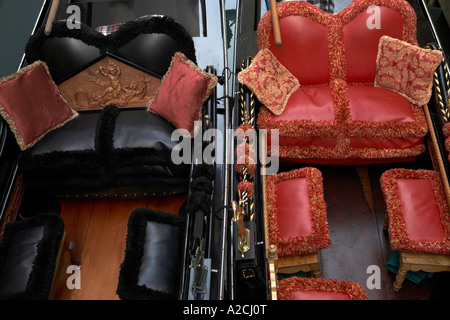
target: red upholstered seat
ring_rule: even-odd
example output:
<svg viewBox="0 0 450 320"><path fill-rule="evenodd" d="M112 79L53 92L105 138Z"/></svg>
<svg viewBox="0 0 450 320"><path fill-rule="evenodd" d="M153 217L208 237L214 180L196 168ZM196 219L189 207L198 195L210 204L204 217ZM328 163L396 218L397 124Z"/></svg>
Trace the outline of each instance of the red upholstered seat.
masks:
<svg viewBox="0 0 450 320"><path fill-rule="evenodd" d="M357 283L350 281L342 281L331 279L301 278L302 277L289 277L279 281L278 286L278 296L280 300L367 300L367 295L363 287Z"/></svg>
<svg viewBox="0 0 450 320"><path fill-rule="evenodd" d="M438 172L426 170L392 169L387 171L382 175L381 182L386 204L389 221L389 234L392 248L396 250L417 253L450 254L450 214Z"/></svg>
<svg viewBox="0 0 450 320"><path fill-rule="evenodd" d="M306 2L300 1L282 2L277 5L282 41L282 47L275 46L272 31L272 21L269 11L261 20L258 26L258 45L260 50L269 49L279 61L298 79L300 86L290 97L282 114L276 115L263 106L258 115L257 124L260 129L279 130L279 154L282 159L313 164L355 164L411 160L425 151L424 138L428 131L427 124L423 109L410 103L406 98L392 91L374 86L379 40L384 34L416 45L416 15L406 0L356 0L337 14L329 14ZM373 4L377 6L377 13L368 8ZM373 22L374 14L379 14L379 20Z"/></svg>
<svg viewBox="0 0 450 320"><path fill-rule="evenodd" d="M317 86L303 86L293 93L287 103L286 108L282 114L274 118L274 121L310 120L319 121L331 121L335 119L335 115L334 110L330 87L327 85L321 85Z"/></svg>
<svg viewBox="0 0 450 320"><path fill-rule="evenodd" d="M285 256L300 255L314 253L329 246L331 242L326 215L326 204L324 200L322 181L322 176L319 170L311 167L307 167L273 175L267 177L265 209L268 216L269 234L269 240L271 244L275 244L278 248L278 253L280 257Z"/></svg>

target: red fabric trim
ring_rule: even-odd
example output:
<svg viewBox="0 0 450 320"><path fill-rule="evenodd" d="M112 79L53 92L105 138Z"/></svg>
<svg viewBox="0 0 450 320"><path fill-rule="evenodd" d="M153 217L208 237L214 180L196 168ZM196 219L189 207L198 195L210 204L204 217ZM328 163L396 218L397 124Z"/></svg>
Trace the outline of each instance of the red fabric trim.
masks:
<svg viewBox="0 0 450 320"><path fill-rule="evenodd" d="M242 123L244 124L239 125L235 131L235 135L237 139L238 143L246 141L250 143L252 143L254 139L255 134L255 130L254 129L251 125L247 123Z"/></svg>
<svg viewBox="0 0 450 320"><path fill-rule="evenodd" d="M390 158L379 160L381 159L350 159L352 158L346 159L308 159L288 158L284 158L283 161L289 163L300 163L312 165L338 165L342 166L349 165L365 165L385 163L408 162L416 161L418 157L411 157L407 158Z"/></svg>
<svg viewBox="0 0 450 320"><path fill-rule="evenodd" d="M385 172L380 179L389 218L389 231L391 247L395 250L420 253L445 254L450 254L450 215L440 176L437 172L423 169L416 170L404 169L392 169ZM444 229L444 239L440 241L419 241L408 238L408 235L398 193L397 179L427 179L430 181L434 195L434 199L429 199L434 202L438 208L443 229Z"/></svg>
<svg viewBox="0 0 450 320"><path fill-rule="evenodd" d="M350 160L354 162L358 159L365 160L372 160L377 159L379 163L397 158L401 158L405 160L409 158L417 156L423 153L426 149L424 145L422 144L412 148L402 149L390 149L384 148L380 149L370 148L349 148L349 139L341 139L341 144L334 148L329 148L317 146L281 146L277 149L281 159L292 158L318 160ZM271 155L271 147L268 145L268 155Z"/></svg>
<svg viewBox="0 0 450 320"><path fill-rule="evenodd" d="M239 182L237 186L237 190L238 194L243 194L244 192L248 192L247 193L248 198L253 198L254 194L253 183L246 180L242 180L244 181Z"/></svg>
<svg viewBox="0 0 450 320"><path fill-rule="evenodd" d="M278 282L278 296L280 300L291 300L291 295L297 291L306 291L343 293L347 295L350 300L368 300L365 289L358 283L350 281L342 281L333 279L315 278L305 278L294 276L283 279Z"/></svg>
<svg viewBox="0 0 450 320"><path fill-rule="evenodd" d="M444 136L444 137L448 138L450 135L450 122L448 122L444 124L442 128Z"/></svg>
<svg viewBox="0 0 450 320"><path fill-rule="evenodd" d="M445 148L447 152L450 152L450 137L447 137L445 140Z"/></svg>
<svg viewBox="0 0 450 320"><path fill-rule="evenodd" d="M331 239L329 234L326 209L326 205L323 192L323 180L321 172L317 168L307 167L268 176L266 180L266 200L264 204L268 220L270 242L278 246L278 256L286 256L307 254L316 252L327 247L331 244ZM313 232L309 235L296 237L281 238L278 225L277 192L277 183L287 179L306 178L310 202L312 225Z"/></svg>

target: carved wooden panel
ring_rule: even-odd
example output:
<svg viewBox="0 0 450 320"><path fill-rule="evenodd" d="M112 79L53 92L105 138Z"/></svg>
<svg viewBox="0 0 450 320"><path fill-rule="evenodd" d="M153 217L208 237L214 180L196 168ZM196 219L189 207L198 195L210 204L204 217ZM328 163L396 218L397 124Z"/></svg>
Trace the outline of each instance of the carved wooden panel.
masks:
<svg viewBox="0 0 450 320"><path fill-rule="evenodd" d="M146 106L156 94L161 82L159 79L111 57L105 57L79 73L65 81L58 86L61 94L72 108L78 111L87 110L101 109L108 105L115 105L118 107L127 107Z"/></svg>

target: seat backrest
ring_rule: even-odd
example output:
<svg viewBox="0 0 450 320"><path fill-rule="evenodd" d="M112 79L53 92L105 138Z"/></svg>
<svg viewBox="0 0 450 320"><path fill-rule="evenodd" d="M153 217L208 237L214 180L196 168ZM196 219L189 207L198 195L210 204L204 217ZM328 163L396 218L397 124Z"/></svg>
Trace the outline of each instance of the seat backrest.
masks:
<svg viewBox="0 0 450 320"><path fill-rule="evenodd" d="M377 54L379 41L382 36L385 35L405 41L411 44L417 44L416 35L416 14L407 1L399 0L395 1L385 0L358 0L337 14L339 19L343 25L346 77L347 82L352 83L372 83L375 78Z"/></svg>
<svg viewBox="0 0 450 320"><path fill-rule="evenodd" d="M30 64L37 60L41 60L47 63L53 79L57 84L71 76L83 70L89 65L93 63L107 52L111 53L161 77L165 74L176 51L181 51L187 58L196 63L196 54L193 39L184 27L172 18L165 16L149 16L141 19L129 21L121 25L118 30L106 36L87 25L80 24L78 29L68 29L65 21L57 21L53 23L52 32L50 36L45 35L43 26L36 30L27 43L25 48L26 60Z"/></svg>
<svg viewBox="0 0 450 320"><path fill-rule="evenodd" d="M276 47L273 39L272 22L270 11L265 14L258 25L257 38L259 49L269 48L277 58L293 75L297 77L301 85L308 85L327 84L330 80L338 78L354 83L369 83L374 82L379 40L384 34L416 45L416 17L414 11L406 0L356 0L338 13L334 14L326 13L310 3L299 1L282 2L277 5L282 42L282 47Z"/></svg>
<svg viewBox="0 0 450 320"><path fill-rule="evenodd" d="M328 26L332 23L331 15L327 14L315 6L309 3L300 1L294 1L290 2L283 2L277 5L278 10L280 27L283 44L281 47L276 47L274 43L271 17L269 11L264 15L258 25L257 33L258 49L269 48L275 56L293 75L299 79L300 84L324 84L328 83L330 77L328 39Z"/></svg>

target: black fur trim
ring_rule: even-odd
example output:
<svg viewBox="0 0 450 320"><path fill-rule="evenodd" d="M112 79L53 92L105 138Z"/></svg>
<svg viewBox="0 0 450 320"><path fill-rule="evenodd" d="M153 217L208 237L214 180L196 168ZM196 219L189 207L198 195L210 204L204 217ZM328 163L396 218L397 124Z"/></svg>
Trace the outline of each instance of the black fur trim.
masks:
<svg viewBox="0 0 450 320"><path fill-rule="evenodd" d="M147 221L155 221L160 223L178 226L180 231L177 236L180 243L181 250L185 232L185 218L176 215L144 208L140 208L133 211L130 216L128 223L125 256L124 260L121 265L117 290L119 297L124 300L177 300L177 294L170 294L149 288L142 285L138 285L138 279L145 242ZM179 265L175 266L181 271L181 260L180 258ZM159 261L163 264L168 263L165 261Z"/></svg>
<svg viewBox="0 0 450 320"><path fill-rule="evenodd" d="M15 221L8 224L5 229L4 237L0 245L0 266L3 266L7 255L8 249L14 237L15 232L24 229L44 225L44 231L43 238L37 243L37 253L33 262L33 266L27 283L25 291L21 292L1 295L0 299L15 300L45 300L49 297L54 275L60 243L64 230L64 224L60 216L53 213L47 214L39 214L34 217L19 221Z"/></svg>
<svg viewBox="0 0 450 320"><path fill-rule="evenodd" d="M198 191L196 192L192 192L189 196L186 203L186 210L189 214L193 214L197 211L200 210L205 214L209 213L211 209L212 205L211 195L207 193Z"/></svg>
<svg viewBox="0 0 450 320"><path fill-rule="evenodd" d="M195 165L193 169L191 177L194 179L198 177L203 176L207 178L211 181L213 181L216 173L215 168L213 165L202 164L200 165Z"/></svg>
<svg viewBox="0 0 450 320"><path fill-rule="evenodd" d="M215 167L211 165L205 164L194 165L191 175L192 179L189 185L189 193L188 197L186 201L180 209L179 214L185 216L188 214L193 214L199 210L203 212L203 214L207 214L211 211L212 205L212 201L213 183L215 176Z"/></svg>
<svg viewBox="0 0 450 320"><path fill-rule="evenodd" d="M113 149L113 136L117 117L121 110L116 106L110 105L103 108L100 112L99 117L97 123L95 141L95 149L101 154L107 153L109 156L109 152Z"/></svg>
<svg viewBox="0 0 450 320"><path fill-rule="evenodd" d="M200 176L192 180L191 184L190 185L190 190L193 192L199 191L203 191L208 194L211 194L212 192L212 184L210 180L206 177L204 177Z"/></svg>

